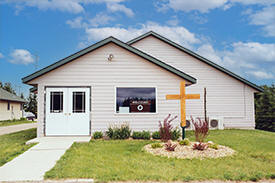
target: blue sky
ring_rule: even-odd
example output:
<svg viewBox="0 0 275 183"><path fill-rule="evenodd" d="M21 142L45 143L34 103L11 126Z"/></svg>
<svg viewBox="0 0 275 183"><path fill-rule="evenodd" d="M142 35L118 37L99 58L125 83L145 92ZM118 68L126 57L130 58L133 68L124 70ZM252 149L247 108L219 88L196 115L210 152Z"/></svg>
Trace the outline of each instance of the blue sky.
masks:
<svg viewBox="0 0 275 183"><path fill-rule="evenodd" d="M151 30L156 32L223 66L228 69L259 85L274 83L275 75L275 0L158 0L42 0L1 0L0 8L0 82L11 82L16 88L17 92L21 91L27 94L29 87L21 83L21 78L37 70L35 66L36 56L38 60L38 70L94 43L111 35L123 41L127 41Z"/></svg>

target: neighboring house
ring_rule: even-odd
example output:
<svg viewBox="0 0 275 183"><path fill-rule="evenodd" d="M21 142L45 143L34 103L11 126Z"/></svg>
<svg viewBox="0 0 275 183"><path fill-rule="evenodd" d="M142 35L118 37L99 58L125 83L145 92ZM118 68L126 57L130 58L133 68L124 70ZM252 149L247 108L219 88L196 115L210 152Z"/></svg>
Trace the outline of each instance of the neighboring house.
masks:
<svg viewBox="0 0 275 183"><path fill-rule="evenodd" d="M254 93L263 90L254 84L173 42L153 32L149 32L127 43L112 37L107 38L34 73L22 79L25 84L31 85L37 88L38 102L38 136L63 135L89 135L96 131L104 131L111 125L118 123L128 122L132 130L158 130L158 121L170 114L180 116L180 106L178 100L166 100L166 94L179 94L180 81L186 81L187 93L201 94L201 99L187 101L187 116L200 117L204 116L203 99L204 86L207 90L207 115L211 118L221 119L224 128L240 128L251 129L255 127L254 110ZM179 126L179 118L172 124Z"/></svg>
<svg viewBox="0 0 275 183"><path fill-rule="evenodd" d="M23 99L1 88L0 89L0 121L5 120L19 119L23 117L23 105L26 101Z"/></svg>

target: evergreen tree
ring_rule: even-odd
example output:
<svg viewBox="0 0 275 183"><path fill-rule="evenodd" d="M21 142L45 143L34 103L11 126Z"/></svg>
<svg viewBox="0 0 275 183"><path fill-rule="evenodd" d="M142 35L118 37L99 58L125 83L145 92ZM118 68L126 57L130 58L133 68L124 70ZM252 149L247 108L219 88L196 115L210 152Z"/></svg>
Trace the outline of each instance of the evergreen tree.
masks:
<svg viewBox="0 0 275 183"><path fill-rule="evenodd" d="M265 90L264 91L255 95L255 100L256 120L256 129L258 129L275 132L275 86L273 83L270 87L265 85L261 87Z"/></svg>
<svg viewBox="0 0 275 183"><path fill-rule="evenodd" d="M28 99L27 98L27 103L25 104L24 109L26 112L32 112L36 117L37 119L37 95L33 93L30 93Z"/></svg>

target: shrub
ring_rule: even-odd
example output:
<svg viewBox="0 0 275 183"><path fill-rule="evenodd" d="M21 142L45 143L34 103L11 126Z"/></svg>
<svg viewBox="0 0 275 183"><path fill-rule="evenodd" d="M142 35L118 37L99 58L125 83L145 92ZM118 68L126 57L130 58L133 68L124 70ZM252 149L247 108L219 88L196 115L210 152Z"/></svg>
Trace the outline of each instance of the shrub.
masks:
<svg viewBox="0 0 275 183"><path fill-rule="evenodd" d="M172 126L171 122L178 117L176 116L169 120L169 119L171 116L171 114L170 114L164 119L163 124L159 121L159 129L161 140L167 142L165 141L171 140L172 132Z"/></svg>
<svg viewBox="0 0 275 183"><path fill-rule="evenodd" d="M151 136L149 131L145 131L139 132L135 131L137 132L133 132L132 137L134 139L144 139L149 140Z"/></svg>
<svg viewBox="0 0 275 183"><path fill-rule="evenodd" d="M202 120L199 118L196 119L198 120L194 120L191 115L191 120L195 128L194 132L195 134L196 141L202 143L200 142L204 142L204 139L208 136L209 132L208 120L204 121L206 120Z"/></svg>
<svg viewBox="0 0 275 183"><path fill-rule="evenodd" d="M152 138L155 139L160 139L161 137L160 136L160 132L158 131L156 131L152 133Z"/></svg>
<svg viewBox="0 0 275 183"><path fill-rule="evenodd" d="M131 132L130 128L128 124L123 124L119 126L115 126L111 127L111 125L106 132L106 135L111 139L128 139L130 136Z"/></svg>
<svg viewBox="0 0 275 183"><path fill-rule="evenodd" d="M202 151L206 149L207 149L207 144L199 142L200 143L195 143L193 146L193 150L198 150Z"/></svg>
<svg viewBox="0 0 275 183"><path fill-rule="evenodd" d="M170 140L166 143L165 144L165 149L168 151L175 151L175 149L177 146L177 144L172 144L171 140Z"/></svg>
<svg viewBox="0 0 275 183"><path fill-rule="evenodd" d="M263 177L263 175L261 173L257 173L255 174L249 178L250 180L251 181L256 182L262 179Z"/></svg>
<svg viewBox="0 0 275 183"><path fill-rule="evenodd" d="M189 139L185 138L184 140L179 141L179 144L183 146L187 146L191 144L190 143Z"/></svg>
<svg viewBox="0 0 275 183"><path fill-rule="evenodd" d="M214 144L210 143L212 144L208 144L208 147L213 149L218 150L219 149L218 145L213 143Z"/></svg>
<svg viewBox="0 0 275 183"><path fill-rule="evenodd" d="M103 133L99 131L95 132L94 131L93 138L95 139L99 139L103 137Z"/></svg>
<svg viewBox="0 0 275 183"><path fill-rule="evenodd" d="M172 130L171 137L172 140L178 140L179 139L181 135L181 131L177 128L176 128Z"/></svg>
<svg viewBox="0 0 275 183"><path fill-rule="evenodd" d="M155 144L151 144L151 148L155 149L158 148L162 148L163 146L159 143L153 143Z"/></svg>

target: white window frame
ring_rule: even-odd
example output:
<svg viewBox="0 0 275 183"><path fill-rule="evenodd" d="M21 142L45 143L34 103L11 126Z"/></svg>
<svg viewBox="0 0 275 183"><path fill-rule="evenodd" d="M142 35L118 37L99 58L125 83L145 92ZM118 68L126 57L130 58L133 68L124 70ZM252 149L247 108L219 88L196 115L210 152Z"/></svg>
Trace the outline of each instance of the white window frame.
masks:
<svg viewBox="0 0 275 183"><path fill-rule="evenodd" d="M117 85L119 86L114 86L114 114L117 115L154 115L158 114L158 93L157 86L136 85ZM155 98L156 96L155 102L156 108L156 112L142 112L126 113L117 113L116 109L117 95L117 88L155 88Z"/></svg>

